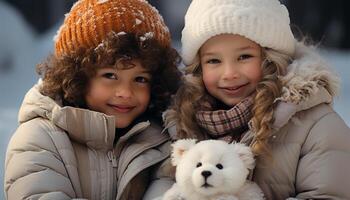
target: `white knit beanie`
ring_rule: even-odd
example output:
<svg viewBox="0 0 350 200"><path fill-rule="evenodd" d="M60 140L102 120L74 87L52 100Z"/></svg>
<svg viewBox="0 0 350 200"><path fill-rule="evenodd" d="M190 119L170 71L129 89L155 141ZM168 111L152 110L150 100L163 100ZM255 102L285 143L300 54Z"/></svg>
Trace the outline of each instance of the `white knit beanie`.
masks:
<svg viewBox="0 0 350 200"><path fill-rule="evenodd" d="M238 34L247 38L259 44L260 46L270 48L292 56L295 50L295 40L290 28L290 22L288 9L277 0L192 0L185 16L185 25L182 34L182 55L184 63L187 65L193 64L196 56L199 49L207 40L216 35L223 34Z"/></svg>

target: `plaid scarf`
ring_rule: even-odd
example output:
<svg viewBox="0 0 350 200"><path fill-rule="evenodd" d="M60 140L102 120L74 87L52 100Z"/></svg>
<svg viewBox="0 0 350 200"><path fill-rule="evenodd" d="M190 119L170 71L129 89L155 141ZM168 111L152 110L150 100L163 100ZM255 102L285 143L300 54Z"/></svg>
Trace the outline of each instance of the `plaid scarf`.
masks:
<svg viewBox="0 0 350 200"><path fill-rule="evenodd" d="M239 141L243 133L248 130L248 123L252 117L253 98L250 96L240 102L230 109L228 110L219 110L211 111L213 110L205 111L201 110L196 113L196 119L199 126L206 131L210 138L224 140L230 143L233 141ZM207 104L202 106L206 108L206 109L211 108Z"/></svg>

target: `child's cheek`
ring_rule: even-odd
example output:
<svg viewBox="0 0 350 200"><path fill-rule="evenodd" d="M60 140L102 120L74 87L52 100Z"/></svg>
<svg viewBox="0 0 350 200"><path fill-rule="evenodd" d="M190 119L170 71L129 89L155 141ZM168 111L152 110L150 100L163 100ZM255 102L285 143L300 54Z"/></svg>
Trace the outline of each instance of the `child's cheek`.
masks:
<svg viewBox="0 0 350 200"><path fill-rule="evenodd" d="M206 88L208 89L214 86L215 86L215 85L217 81L217 77L215 72L213 70L212 72L209 70L205 70L207 71L203 72L203 81Z"/></svg>

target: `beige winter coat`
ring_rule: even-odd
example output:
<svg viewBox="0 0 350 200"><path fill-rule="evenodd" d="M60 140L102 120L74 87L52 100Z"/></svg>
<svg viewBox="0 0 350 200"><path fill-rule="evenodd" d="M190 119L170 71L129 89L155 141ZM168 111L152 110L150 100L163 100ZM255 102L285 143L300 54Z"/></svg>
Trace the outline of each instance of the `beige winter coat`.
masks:
<svg viewBox="0 0 350 200"><path fill-rule="evenodd" d="M120 199L137 200L141 199L151 179L157 181L151 173L155 166L169 156L169 148L168 135L160 133L160 128L147 121L136 125L120 139L113 149L113 143L115 135L115 122L114 117L87 110L70 107L62 107L51 99L41 94L38 90L39 86L35 86L26 95L19 113L20 125L12 137L7 149L5 165L5 176L4 185L6 198L10 200L32 199L49 200L62 200L80 198L94 200L109 200Z"/></svg>
<svg viewBox="0 0 350 200"><path fill-rule="evenodd" d="M274 132L270 140L272 159L264 162L258 159L256 167L251 178L261 187L266 196L267 200L283 200L290 197L300 199L337 199L350 200L350 129L333 109L331 104L339 86L337 77L331 73L325 62L310 48L298 43L294 62L289 66L287 75L282 78L284 86L282 98L276 99L277 106L274 111L275 123L273 124ZM241 142L251 144L254 139L254 134L250 129L244 136ZM169 132L173 137L177 128L169 127Z"/></svg>

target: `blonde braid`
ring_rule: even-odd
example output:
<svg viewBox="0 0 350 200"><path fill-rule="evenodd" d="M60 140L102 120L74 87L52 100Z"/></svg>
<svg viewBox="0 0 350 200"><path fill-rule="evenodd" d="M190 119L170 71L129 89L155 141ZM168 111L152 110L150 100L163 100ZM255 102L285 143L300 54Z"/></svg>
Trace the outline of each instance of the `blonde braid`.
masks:
<svg viewBox="0 0 350 200"><path fill-rule="evenodd" d="M256 95L254 100L253 113L252 123L255 134L256 141L253 144L253 152L257 155L265 155L270 156L270 152L268 142L272 132L271 126L274 120L273 112L275 105L274 103L275 99L281 96L282 84L279 78L280 76L285 74L286 69L289 63L290 58L286 55L270 49L264 49L263 52L265 59L262 65L263 74L263 78L259 83L256 89Z"/></svg>

